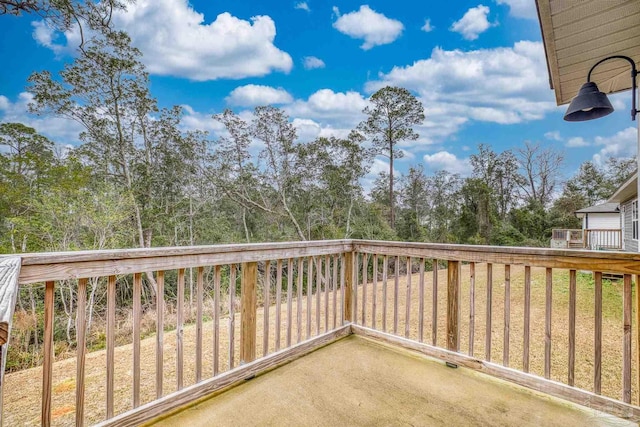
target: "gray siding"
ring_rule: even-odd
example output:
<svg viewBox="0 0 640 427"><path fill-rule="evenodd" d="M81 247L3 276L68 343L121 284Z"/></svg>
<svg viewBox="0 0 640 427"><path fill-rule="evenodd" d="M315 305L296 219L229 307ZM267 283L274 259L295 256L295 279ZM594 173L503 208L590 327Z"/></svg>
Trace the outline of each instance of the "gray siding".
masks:
<svg viewBox="0 0 640 427"><path fill-rule="evenodd" d="M624 238L625 251L632 252L638 252L638 241L632 238L632 202L636 199L632 199L627 201L622 204L624 211L624 234L623 238Z"/></svg>

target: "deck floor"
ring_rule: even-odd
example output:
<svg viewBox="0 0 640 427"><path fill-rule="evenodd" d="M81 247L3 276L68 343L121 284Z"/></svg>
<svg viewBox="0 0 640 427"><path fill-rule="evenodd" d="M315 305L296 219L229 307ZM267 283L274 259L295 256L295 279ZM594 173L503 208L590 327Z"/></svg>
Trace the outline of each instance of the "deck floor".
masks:
<svg viewBox="0 0 640 427"><path fill-rule="evenodd" d="M401 425L424 426L471 426L475 425L508 426L558 426L637 425L632 423L463 368L453 369L446 367L443 363L424 356L359 337L350 336L281 367L157 422L157 426L297 426L378 426Z"/></svg>

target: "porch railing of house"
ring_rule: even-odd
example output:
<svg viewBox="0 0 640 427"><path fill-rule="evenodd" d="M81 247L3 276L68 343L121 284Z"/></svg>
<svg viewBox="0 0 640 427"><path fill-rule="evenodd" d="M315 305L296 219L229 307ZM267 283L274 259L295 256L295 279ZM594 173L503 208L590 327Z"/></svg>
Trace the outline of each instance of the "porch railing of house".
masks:
<svg viewBox="0 0 640 427"><path fill-rule="evenodd" d="M18 286L44 285L44 355L40 417L42 425L52 424L52 396L54 293L59 285L72 283L78 293L77 342L74 413L76 425L99 422L105 425L135 425L163 414L352 333L386 341L501 378L622 417L640 419L638 384L632 380L632 372L638 373L638 357L632 358L632 283L640 276L640 254L609 252L347 240L34 254L22 255L16 267L15 258L0 258L0 262L13 261L11 274L0 274L0 284L13 292ZM86 289L91 280L104 280L107 287L107 329L102 393L86 389ZM127 390L116 389L114 377L116 293L131 285L133 293L131 371L128 408L120 409L113 402ZM175 306L175 331L165 331L164 309L156 309L155 363L141 366L142 289L155 281L155 308L171 303ZM191 268L195 274L195 346L185 345L185 283ZM140 393L143 369L153 372L153 394ZM166 387L166 362L175 358L175 382ZM86 417L87 404L103 406L101 420ZM619 323L604 315L603 307L618 303ZM623 276L619 284L603 280L603 272L614 272ZM620 301L606 300L612 289L620 289ZM620 383L608 384L610 372L619 373ZM164 346L170 336L175 348L169 355ZM576 331L589 331L591 338L585 343ZM215 302L209 307L203 307L205 293ZM177 294L165 292L170 281ZM576 307L588 306L587 315ZM212 348L205 357L203 347Z"/></svg>
<svg viewBox="0 0 640 427"><path fill-rule="evenodd" d="M622 249L622 229L586 229L584 236L584 247L593 250L617 250Z"/></svg>

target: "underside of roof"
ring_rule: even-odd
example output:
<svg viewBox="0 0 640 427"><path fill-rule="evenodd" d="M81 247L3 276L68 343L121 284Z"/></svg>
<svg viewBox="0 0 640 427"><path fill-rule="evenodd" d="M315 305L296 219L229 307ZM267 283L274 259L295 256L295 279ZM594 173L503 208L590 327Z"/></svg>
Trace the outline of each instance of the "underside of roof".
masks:
<svg viewBox="0 0 640 427"><path fill-rule="evenodd" d="M608 203L622 203L632 198L637 198L637 184L638 174L637 172L617 189L615 193L609 198Z"/></svg>
<svg viewBox="0 0 640 427"><path fill-rule="evenodd" d="M555 90L557 105L568 104L577 93L582 84L586 82L589 69L600 60L613 55L624 55L632 58L637 65L640 63L640 0L536 0L548 67L551 88ZM602 92L613 93L631 89L630 64L626 60L616 59L602 63L593 71L592 78Z"/></svg>

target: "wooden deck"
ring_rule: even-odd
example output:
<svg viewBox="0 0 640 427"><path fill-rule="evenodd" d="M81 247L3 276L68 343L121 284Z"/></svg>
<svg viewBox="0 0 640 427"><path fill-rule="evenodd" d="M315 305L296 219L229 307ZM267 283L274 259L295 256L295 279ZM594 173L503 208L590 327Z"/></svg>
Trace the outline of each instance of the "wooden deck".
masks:
<svg viewBox="0 0 640 427"><path fill-rule="evenodd" d="M413 352L352 335L288 364L150 424L158 426L247 426L251 425L272 426L296 425L301 426L337 426L411 425L448 426L454 425L531 426L588 426L611 425L621 426L637 424L543 394L464 368L450 369L440 361Z"/></svg>

